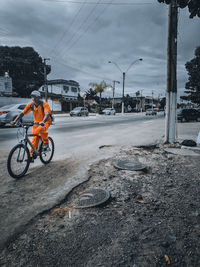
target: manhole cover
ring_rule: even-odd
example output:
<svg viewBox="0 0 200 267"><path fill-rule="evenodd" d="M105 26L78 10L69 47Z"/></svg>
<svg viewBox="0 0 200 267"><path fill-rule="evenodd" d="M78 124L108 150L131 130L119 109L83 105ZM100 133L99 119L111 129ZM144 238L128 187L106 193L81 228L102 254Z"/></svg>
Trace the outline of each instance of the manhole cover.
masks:
<svg viewBox="0 0 200 267"><path fill-rule="evenodd" d="M116 167L118 169L123 170L127 170L138 171L146 169L146 166L143 164L139 162L130 161L126 160L121 160L123 161L119 161L114 163L114 167Z"/></svg>
<svg viewBox="0 0 200 267"><path fill-rule="evenodd" d="M97 206L105 202L109 199L110 195L111 194L107 191L102 189L91 189L87 191L86 191L82 194L80 198L75 205L76 205L77 208L85 208Z"/></svg>

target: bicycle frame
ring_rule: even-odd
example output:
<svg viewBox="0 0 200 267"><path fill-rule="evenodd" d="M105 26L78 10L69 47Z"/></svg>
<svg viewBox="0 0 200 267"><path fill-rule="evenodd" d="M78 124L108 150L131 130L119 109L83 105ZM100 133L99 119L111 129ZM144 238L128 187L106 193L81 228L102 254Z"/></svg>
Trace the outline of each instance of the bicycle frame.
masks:
<svg viewBox="0 0 200 267"><path fill-rule="evenodd" d="M35 148L32 144L32 143L29 138L30 137L36 136L39 137L39 138L41 142L41 136L38 134L28 134L28 130L30 126L25 125L27 126L22 125L22 126L25 130L25 136L23 140L20 141L25 143L24 144L27 146L27 142L29 144L32 149L32 151L36 154L34 155L39 156L40 153L38 149Z"/></svg>

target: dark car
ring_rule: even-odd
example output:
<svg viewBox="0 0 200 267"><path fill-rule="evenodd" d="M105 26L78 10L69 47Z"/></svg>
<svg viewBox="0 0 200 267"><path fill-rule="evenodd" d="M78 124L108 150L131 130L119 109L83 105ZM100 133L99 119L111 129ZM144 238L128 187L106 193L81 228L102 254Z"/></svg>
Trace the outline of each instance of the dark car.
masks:
<svg viewBox="0 0 200 267"><path fill-rule="evenodd" d="M200 113L198 112L199 111L193 108L189 108L187 109L181 109L177 111L177 119L181 121L181 122L188 121L186 122L191 121L199 121L200 119Z"/></svg>

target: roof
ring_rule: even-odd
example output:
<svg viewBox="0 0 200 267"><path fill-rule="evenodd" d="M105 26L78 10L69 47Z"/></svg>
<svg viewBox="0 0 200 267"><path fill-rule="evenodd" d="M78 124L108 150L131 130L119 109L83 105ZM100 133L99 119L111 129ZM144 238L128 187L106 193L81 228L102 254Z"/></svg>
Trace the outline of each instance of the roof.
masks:
<svg viewBox="0 0 200 267"><path fill-rule="evenodd" d="M79 83L73 80L68 80L60 79L56 79L54 80L48 80L48 85L58 84L62 84L75 86L79 87Z"/></svg>

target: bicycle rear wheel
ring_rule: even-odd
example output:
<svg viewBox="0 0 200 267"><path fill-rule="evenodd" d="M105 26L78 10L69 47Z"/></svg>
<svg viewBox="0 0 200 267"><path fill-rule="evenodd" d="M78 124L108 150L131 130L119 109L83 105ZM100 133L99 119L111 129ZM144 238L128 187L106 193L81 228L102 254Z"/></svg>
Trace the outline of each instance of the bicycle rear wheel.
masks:
<svg viewBox="0 0 200 267"><path fill-rule="evenodd" d="M23 144L17 144L10 152L8 157L7 164L8 174L9 172L10 176L16 179L23 177L26 173L29 167L30 161L30 157L28 148Z"/></svg>
<svg viewBox="0 0 200 267"><path fill-rule="evenodd" d="M41 144L39 149L40 153L39 155L40 157L41 162L44 164L48 164L51 160L54 154L54 142L52 138L50 137L47 139L49 140L48 145L49 143L49 149L48 147L45 151L43 148L43 141Z"/></svg>

